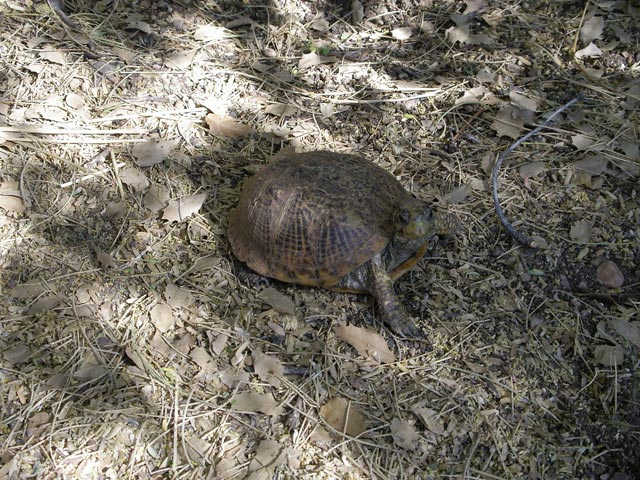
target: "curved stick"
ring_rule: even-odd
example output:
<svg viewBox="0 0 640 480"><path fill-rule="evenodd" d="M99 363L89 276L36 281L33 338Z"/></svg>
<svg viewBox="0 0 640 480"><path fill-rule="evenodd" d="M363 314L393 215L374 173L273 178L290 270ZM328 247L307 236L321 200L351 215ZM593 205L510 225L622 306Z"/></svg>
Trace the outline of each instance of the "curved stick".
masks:
<svg viewBox="0 0 640 480"><path fill-rule="evenodd" d="M582 98L580 94L552 113L546 121L542 124L511 145L507 150L500 155L493 166L492 175L492 192L495 210L502 224L510 235L522 244L534 248L536 247L535 242L516 230L511 223L506 217L500 205L497 191L498 185L498 176L500 167L505 158L520 145L528 139L550 125L554 118Z"/></svg>

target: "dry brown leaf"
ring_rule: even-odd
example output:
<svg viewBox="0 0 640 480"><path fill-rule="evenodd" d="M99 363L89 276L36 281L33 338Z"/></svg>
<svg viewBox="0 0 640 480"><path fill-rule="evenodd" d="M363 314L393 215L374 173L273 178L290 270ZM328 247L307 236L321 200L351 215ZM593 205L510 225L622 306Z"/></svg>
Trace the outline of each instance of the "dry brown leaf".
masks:
<svg viewBox="0 0 640 480"><path fill-rule="evenodd" d="M47 61L61 65L67 65L66 56L64 53L57 50L52 50L50 51L44 51L39 53L39 56Z"/></svg>
<svg viewBox="0 0 640 480"><path fill-rule="evenodd" d="M352 437L356 437L365 431L365 417L352 403L341 397L335 397L330 400L320 408L320 416L332 427L337 431Z"/></svg>
<svg viewBox="0 0 640 480"><path fill-rule="evenodd" d="M8 293L12 297L18 299L27 299L34 298L42 294L46 289L38 280L37 282L27 283L17 285L11 288Z"/></svg>
<svg viewBox="0 0 640 480"><path fill-rule="evenodd" d="M103 76L112 83L118 83L118 78L116 74L116 70L112 64L108 62L101 60L96 60L94 61L89 61L89 64L95 69L97 73Z"/></svg>
<svg viewBox="0 0 640 480"><path fill-rule="evenodd" d="M271 480L277 467L287 463L290 449L284 448L275 440L266 439L261 441L256 448L256 453L249 465L247 475L244 480Z"/></svg>
<svg viewBox="0 0 640 480"><path fill-rule="evenodd" d="M129 360L131 360L138 369L145 371L146 369L146 363L145 359L139 352L139 351L131 347L125 347L125 353Z"/></svg>
<svg viewBox="0 0 640 480"><path fill-rule="evenodd" d="M279 103L275 103L270 105L265 108L265 113L271 114L277 116L284 118L294 115L299 110L295 106L284 104Z"/></svg>
<svg viewBox="0 0 640 480"><path fill-rule="evenodd" d="M419 446L418 442L421 438L413 425L407 421L396 417L391 420L390 427L391 433L395 444L402 448L409 450L413 450Z"/></svg>
<svg viewBox="0 0 640 480"><path fill-rule="evenodd" d="M166 207L170 198L170 192L166 187L162 186L151 186L145 194L143 198L143 205L150 210L155 213L159 212L161 210Z"/></svg>
<svg viewBox="0 0 640 480"><path fill-rule="evenodd" d="M254 21L249 17L243 16L245 15L241 15L236 17L232 20L231 21L226 23L225 26L227 28L231 28L242 27L246 25L253 25Z"/></svg>
<svg viewBox="0 0 640 480"><path fill-rule="evenodd" d="M35 303L31 305L27 313L30 314L36 314L51 310L57 306L65 297L61 294L53 294L40 297Z"/></svg>
<svg viewBox="0 0 640 480"><path fill-rule="evenodd" d="M89 365L76 370L73 374L73 378L81 382L86 382L96 380L103 377L109 373L109 370L105 366L101 365Z"/></svg>
<svg viewBox="0 0 640 480"><path fill-rule="evenodd" d="M165 298L167 302L172 308L176 309L191 306L194 301L193 295L189 291L182 289L178 287L173 283L169 282L165 290Z"/></svg>
<svg viewBox="0 0 640 480"><path fill-rule="evenodd" d="M153 30L150 24L147 23L138 19L140 15L131 15L128 23L126 27L128 29L141 31L147 34L153 33Z"/></svg>
<svg viewBox="0 0 640 480"><path fill-rule="evenodd" d="M331 63L337 61L337 57L329 56L322 56L312 52L302 56L298 64L298 68L302 70L306 69L313 66L326 63Z"/></svg>
<svg viewBox="0 0 640 480"><path fill-rule="evenodd" d="M175 320L173 313L171 309L168 304L163 303L159 303L152 308L150 312L150 319L151 321L159 331L164 333L174 326Z"/></svg>
<svg viewBox="0 0 640 480"><path fill-rule="evenodd" d="M162 218L170 222L179 222L198 212L202 206L206 197L206 194L193 194L195 195L190 195L177 200L172 200L168 202L168 206L164 209Z"/></svg>
<svg viewBox="0 0 640 480"><path fill-rule="evenodd" d="M181 70L186 68L190 66L194 59L196 52L194 51L180 51L174 53L166 59L165 64L168 68L176 68Z"/></svg>
<svg viewBox="0 0 640 480"><path fill-rule="evenodd" d="M171 345L173 350L178 352L185 356L190 352L194 344L194 337L190 332L182 333L185 331L180 329L177 333L181 335L173 341Z"/></svg>
<svg viewBox="0 0 640 480"><path fill-rule="evenodd" d="M584 221L577 221L572 224L570 231L570 238L574 241L584 243L588 243L591 239L592 230L592 226L590 222Z"/></svg>
<svg viewBox="0 0 640 480"><path fill-rule="evenodd" d="M211 350L214 354L219 355L223 352L227 344L229 337L226 333L220 333L212 342L210 337L210 346Z"/></svg>
<svg viewBox="0 0 640 480"><path fill-rule="evenodd" d="M111 52L116 55L123 61L128 64L131 64L134 60L136 56L135 52L123 48L117 47L113 47L112 49L111 47Z"/></svg>
<svg viewBox="0 0 640 480"><path fill-rule="evenodd" d="M412 409L415 414L419 417L427 429L433 433L437 435L443 435L444 431L444 427L440 416L437 412L431 409L424 407L417 407Z"/></svg>
<svg viewBox="0 0 640 480"><path fill-rule="evenodd" d="M392 37L397 40L403 41L409 39L412 35L412 29L409 27L398 27L400 28L396 28L391 31Z"/></svg>
<svg viewBox="0 0 640 480"><path fill-rule="evenodd" d="M457 98L455 102L456 105L476 104L485 105L493 105L499 102L493 93L483 86L478 86L465 91L462 97Z"/></svg>
<svg viewBox="0 0 640 480"><path fill-rule="evenodd" d="M593 43L589 43L588 46L580 50L576 51L575 56L578 59L594 57L598 57L602 55L602 51Z"/></svg>
<svg viewBox="0 0 640 480"><path fill-rule="evenodd" d="M136 163L141 167L145 167L160 163L168 157L178 144L177 140L160 141L155 139L150 139L145 142L134 145L132 152L133 155L136 159Z"/></svg>
<svg viewBox="0 0 640 480"><path fill-rule="evenodd" d="M67 94L65 100L66 104L73 109L78 110L82 109L85 105L84 97L81 96L72 92Z"/></svg>
<svg viewBox="0 0 640 480"><path fill-rule="evenodd" d="M260 292L257 297L279 312L292 315L295 314L295 304L290 298L283 294L278 290L272 287L268 287Z"/></svg>
<svg viewBox="0 0 640 480"><path fill-rule="evenodd" d="M274 399L270 393L260 394L252 392L243 392L235 395L231 402L232 407L237 411L251 413L255 413L260 412L272 416L277 416L281 414L283 409Z"/></svg>
<svg viewBox="0 0 640 480"><path fill-rule="evenodd" d="M531 162L523 165L519 167L519 173L523 179L526 179L537 176L543 172L545 167L545 162L541 161L537 161L535 162Z"/></svg>
<svg viewBox="0 0 640 480"><path fill-rule="evenodd" d="M275 357L257 351L252 354L254 365L254 371L262 381L264 381L277 388L281 384L281 379L284 374L284 367L280 361L280 360Z"/></svg>
<svg viewBox="0 0 640 480"><path fill-rule="evenodd" d="M461 24L463 25L453 26L448 28L445 33L448 41L453 45L459 42L464 44L468 43L470 39L469 26L468 24Z"/></svg>
<svg viewBox="0 0 640 480"><path fill-rule="evenodd" d="M624 361L624 354L621 348L616 346L604 345L596 346L594 353L594 359L597 364L600 364L608 367L621 366Z"/></svg>
<svg viewBox="0 0 640 480"><path fill-rule="evenodd" d="M628 341L640 349L640 328L638 328L638 321L633 324L625 320L618 318L612 318L608 320L609 325L621 336Z"/></svg>
<svg viewBox="0 0 640 480"><path fill-rule="evenodd" d="M51 418L50 414L46 412L37 412L30 417L27 424L29 428L35 428L49 422Z"/></svg>
<svg viewBox="0 0 640 480"><path fill-rule="evenodd" d="M29 359L31 351L26 345L17 345L17 346L4 349L2 352L2 355L6 361L14 365L25 362Z"/></svg>
<svg viewBox="0 0 640 480"><path fill-rule="evenodd" d="M322 425L318 424L309 438L310 441L315 444L321 446L327 446L332 443L332 439L330 434Z"/></svg>
<svg viewBox="0 0 640 480"><path fill-rule="evenodd" d="M205 120L210 130L214 135L233 138L244 136L252 132L250 125L243 124L228 116L222 116L212 113L206 115Z"/></svg>
<svg viewBox="0 0 640 480"><path fill-rule="evenodd" d="M572 143L577 149L582 150L587 149L596 143L596 142L593 138L587 135L581 134L577 134L571 137Z"/></svg>
<svg viewBox="0 0 640 480"><path fill-rule="evenodd" d="M606 260L600 264L596 270L597 279L599 283L608 288L620 288L624 283L624 276L616 263L610 260Z"/></svg>
<svg viewBox="0 0 640 480"><path fill-rule="evenodd" d="M320 106L320 112L323 118L328 118L334 114L335 112L335 105L331 103L322 103Z"/></svg>
<svg viewBox="0 0 640 480"><path fill-rule="evenodd" d="M222 27L210 24L202 26L196 29L194 33L194 39L198 41L218 41L228 37L229 35L228 30Z"/></svg>
<svg viewBox="0 0 640 480"><path fill-rule="evenodd" d="M135 192L140 192L146 189L149 185L149 181L144 173L140 170L134 167L129 167L124 169L120 173L120 177L123 182L131 187Z"/></svg>
<svg viewBox="0 0 640 480"><path fill-rule="evenodd" d="M525 121L529 121L530 116L525 114L525 112L519 108L511 105L506 104L501 107L494 120L491 126L496 132L498 136L506 136L515 139L519 138L524 128Z"/></svg>
<svg viewBox="0 0 640 480"><path fill-rule="evenodd" d="M249 373L243 370L233 367L229 367L218 372L221 381L227 388L232 389L236 388L239 384L248 384L251 380Z"/></svg>
<svg viewBox="0 0 640 480"><path fill-rule="evenodd" d="M476 81L477 79L480 83L495 84L498 79L498 75L490 70L489 68L483 66L478 72L476 76Z"/></svg>
<svg viewBox="0 0 640 480"><path fill-rule="evenodd" d="M191 351L189 355L192 361L198 365L201 369L201 373L212 373L217 370L217 365L215 361L211 356L206 349L202 347L196 346Z"/></svg>
<svg viewBox="0 0 640 480"><path fill-rule="evenodd" d="M445 197L448 203L455 204L461 203L465 201L471 191L471 185L465 184L455 188L451 192L447 193Z"/></svg>
<svg viewBox="0 0 640 480"><path fill-rule="evenodd" d="M589 19L585 21L580 31L580 39L582 43L586 45L591 43L595 39L601 38L604 28L604 18L601 16L594 16Z"/></svg>
<svg viewBox="0 0 640 480"><path fill-rule="evenodd" d="M576 161L574 164L576 170L583 171L591 175L598 175L602 173L606 168L608 164L608 160L600 154L592 155L581 160Z"/></svg>
<svg viewBox="0 0 640 480"><path fill-rule="evenodd" d="M512 90L509 95L512 103L521 109L526 111L527 110L534 112L538 110L539 100L529 98L523 94L516 91Z"/></svg>
<svg viewBox="0 0 640 480"><path fill-rule="evenodd" d="M338 337L355 347L359 354L363 356L371 359L378 363L390 363L395 361L395 356L386 343L383 337L376 332L363 328L350 325L345 326L336 326L334 329Z"/></svg>
<svg viewBox="0 0 640 480"><path fill-rule="evenodd" d="M120 219L125 217L130 207L128 203L124 201L118 202L112 202L108 203L105 209L105 215L112 219Z"/></svg>
<svg viewBox="0 0 640 480"><path fill-rule="evenodd" d="M189 452L191 458L195 458L199 457L203 459L207 459L207 453L212 450L212 444L195 434L185 434L183 438L184 438L186 447Z"/></svg>
<svg viewBox="0 0 640 480"><path fill-rule="evenodd" d="M329 29L330 25L330 24L326 19L322 18L319 18L314 20L310 23L309 27L314 30L323 32Z"/></svg>
<svg viewBox="0 0 640 480"><path fill-rule="evenodd" d="M3 209L8 212L15 213L24 213L26 209L21 196L19 184L18 182L4 182L0 184L0 209Z"/></svg>
<svg viewBox="0 0 640 480"><path fill-rule="evenodd" d="M640 160L640 144L636 141L623 137L618 139L617 146L624 152L626 156L629 160L636 161Z"/></svg>

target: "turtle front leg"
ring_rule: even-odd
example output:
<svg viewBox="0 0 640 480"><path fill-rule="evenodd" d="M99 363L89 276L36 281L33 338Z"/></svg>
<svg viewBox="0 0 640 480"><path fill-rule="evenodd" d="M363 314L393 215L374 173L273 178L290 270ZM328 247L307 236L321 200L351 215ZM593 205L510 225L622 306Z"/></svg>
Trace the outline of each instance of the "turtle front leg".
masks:
<svg viewBox="0 0 640 480"><path fill-rule="evenodd" d="M394 291L393 282L386 269L380 253L378 253L369 262L371 294L375 297L378 307L379 313L384 322L396 333L405 337L416 337L422 334L414 322L407 313L404 307L400 302Z"/></svg>

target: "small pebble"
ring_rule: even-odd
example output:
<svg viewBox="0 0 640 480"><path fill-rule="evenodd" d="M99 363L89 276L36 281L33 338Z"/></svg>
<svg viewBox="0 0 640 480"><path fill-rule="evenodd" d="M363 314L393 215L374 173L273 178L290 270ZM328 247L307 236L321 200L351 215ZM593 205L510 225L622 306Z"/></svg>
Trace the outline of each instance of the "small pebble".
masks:
<svg viewBox="0 0 640 480"><path fill-rule="evenodd" d="M618 266L612 261L606 259L596 270L598 282L608 288L618 288L622 286L624 282L624 277Z"/></svg>

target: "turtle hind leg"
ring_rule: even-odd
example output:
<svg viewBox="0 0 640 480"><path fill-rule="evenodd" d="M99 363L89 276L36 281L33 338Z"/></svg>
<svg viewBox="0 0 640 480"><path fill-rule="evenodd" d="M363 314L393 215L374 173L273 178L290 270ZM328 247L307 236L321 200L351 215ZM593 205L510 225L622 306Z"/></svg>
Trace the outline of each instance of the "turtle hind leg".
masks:
<svg viewBox="0 0 640 480"><path fill-rule="evenodd" d="M245 264L234 259L234 264L236 276L242 284L255 288L259 288L271 286L273 284L273 280L267 277L261 275L257 273L252 270Z"/></svg>
<svg viewBox="0 0 640 480"><path fill-rule="evenodd" d="M394 289L392 279L386 269L381 254L377 253L369 262L370 278L370 287L372 295L375 297L380 315L384 322L396 333L404 337L418 337L423 335L408 314L396 295Z"/></svg>

